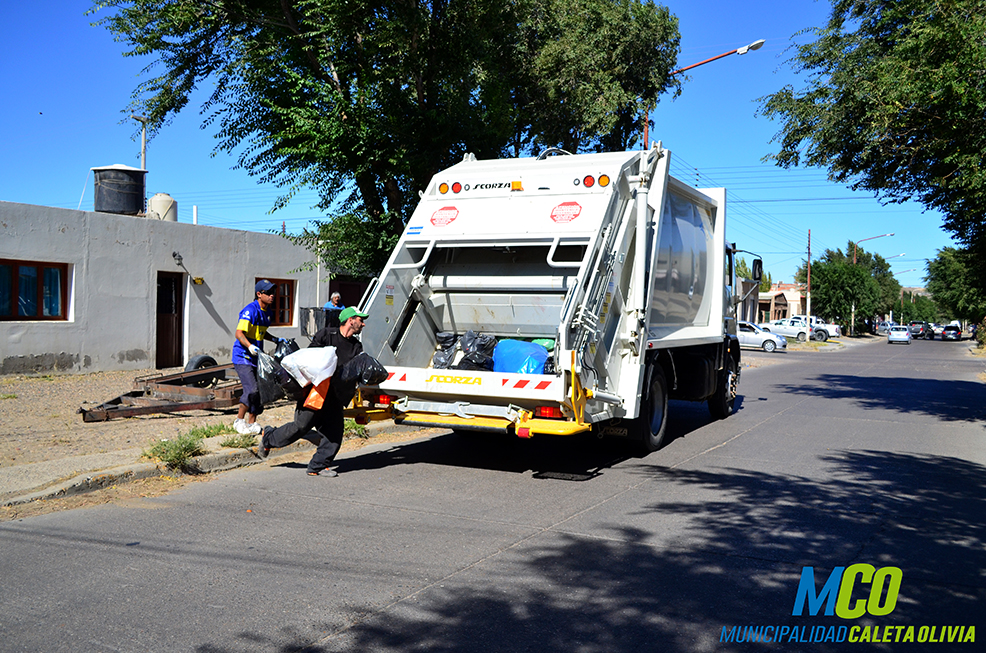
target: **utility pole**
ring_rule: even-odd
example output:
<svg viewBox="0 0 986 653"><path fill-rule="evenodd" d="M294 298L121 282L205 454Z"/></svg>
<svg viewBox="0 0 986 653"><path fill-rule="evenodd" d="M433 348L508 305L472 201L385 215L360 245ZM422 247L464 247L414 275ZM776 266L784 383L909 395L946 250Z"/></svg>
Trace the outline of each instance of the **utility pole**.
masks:
<svg viewBox="0 0 986 653"><path fill-rule="evenodd" d="M131 118L141 122L142 126L141 141L141 169L146 171L146 124L148 120L145 116L131 115Z"/></svg>

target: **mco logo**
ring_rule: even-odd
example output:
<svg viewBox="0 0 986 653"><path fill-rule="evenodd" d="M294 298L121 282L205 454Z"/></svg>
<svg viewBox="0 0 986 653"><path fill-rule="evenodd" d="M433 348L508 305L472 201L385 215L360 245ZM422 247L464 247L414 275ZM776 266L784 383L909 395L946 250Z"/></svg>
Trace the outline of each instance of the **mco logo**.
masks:
<svg viewBox="0 0 986 653"><path fill-rule="evenodd" d="M809 616L817 616L824 603L824 615L829 616L835 615L844 619L856 619L868 614L874 616L886 616L895 610L902 579L902 570L896 567L885 567L878 569L869 564L861 563L834 568L818 595L815 591L816 587L813 567L803 567L792 615L803 616L806 602ZM857 587L863 592L868 585L868 597L854 600L853 594Z"/></svg>
<svg viewBox="0 0 986 653"><path fill-rule="evenodd" d="M467 384L465 385L481 384L481 378L477 377L469 377L447 376L433 375L426 379L427 382L458 384Z"/></svg>

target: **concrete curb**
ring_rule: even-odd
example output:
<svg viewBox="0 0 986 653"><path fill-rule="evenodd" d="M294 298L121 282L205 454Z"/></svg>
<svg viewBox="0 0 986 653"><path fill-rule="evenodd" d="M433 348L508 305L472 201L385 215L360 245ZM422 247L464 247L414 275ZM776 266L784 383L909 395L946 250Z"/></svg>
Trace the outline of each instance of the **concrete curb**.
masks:
<svg viewBox="0 0 986 653"><path fill-rule="evenodd" d="M182 473L170 469L162 463L136 462L99 471L84 473L48 486L0 499L0 507L19 505L36 501L74 495L105 488L118 484L146 478ZM289 446L277 450L265 459L259 458L256 447L245 449L220 448L218 442L226 436L218 436L204 441L208 453L192 458L187 467L189 474L207 474L272 461L304 451L314 449L314 445L306 440L301 440ZM371 435L398 427L391 420L370 423L366 428Z"/></svg>

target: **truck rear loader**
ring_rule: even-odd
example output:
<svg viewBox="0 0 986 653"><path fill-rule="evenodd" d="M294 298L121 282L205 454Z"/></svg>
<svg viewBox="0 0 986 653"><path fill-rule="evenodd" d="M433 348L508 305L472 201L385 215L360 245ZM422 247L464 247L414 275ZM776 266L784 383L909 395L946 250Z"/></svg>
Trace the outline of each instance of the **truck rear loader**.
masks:
<svg viewBox="0 0 986 653"><path fill-rule="evenodd" d="M733 410L740 373L740 350L736 334L735 247L726 243L726 189L695 189L669 175L670 152L658 144L651 150L575 155L550 150L536 158L481 161L471 155L432 178L385 268L369 289L361 307L370 315L362 333L363 349L386 367L389 377L378 386L362 388L350 415L392 419L399 424L444 427L458 431L493 431L527 438L542 434L567 435L586 432L632 439L645 453L661 447L665 437L669 398L707 402L713 418L726 418ZM433 361L441 339L471 332L506 340L553 344L549 364L534 370L435 368Z"/></svg>

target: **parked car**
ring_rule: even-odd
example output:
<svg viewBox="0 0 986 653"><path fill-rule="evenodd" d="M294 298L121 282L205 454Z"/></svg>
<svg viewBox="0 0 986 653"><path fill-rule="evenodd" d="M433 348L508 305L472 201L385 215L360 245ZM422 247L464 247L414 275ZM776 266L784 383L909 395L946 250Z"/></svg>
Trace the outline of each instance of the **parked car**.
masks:
<svg viewBox="0 0 986 653"><path fill-rule="evenodd" d="M896 325L889 328L887 344L892 344L896 342L899 342L907 344L911 344L912 338L911 330L907 327L899 325Z"/></svg>
<svg viewBox="0 0 986 653"><path fill-rule="evenodd" d="M879 335L887 335L890 329L896 323L884 321L878 323L876 334Z"/></svg>
<svg viewBox="0 0 986 653"><path fill-rule="evenodd" d="M769 353L779 350L786 350L787 346L787 342L785 338L779 335L765 331L756 325L745 321L738 321L738 338L741 347L755 348L762 349Z"/></svg>
<svg viewBox="0 0 986 653"><path fill-rule="evenodd" d="M910 335L914 338L934 339L934 332L931 327L927 322L919 321L912 321L909 325Z"/></svg>
<svg viewBox="0 0 986 653"><path fill-rule="evenodd" d="M933 332L935 336L941 336L943 332L944 325L933 323L931 325Z"/></svg>
<svg viewBox="0 0 986 653"><path fill-rule="evenodd" d="M764 324L759 325L762 330L770 332L777 333L786 337L794 337L800 342L805 342L808 338L808 326L802 321L789 318L774 320Z"/></svg>
<svg viewBox="0 0 986 653"><path fill-rule="evenodd" d="M826 342L829 338L842 337L841 328L837 325L821 319L813 315L809 317L804 315L795 315L792 319L810 323L812 328L811 333L813 339L822 342Z"/></svg>
<svg viewBox="0 0 986 653"><path fill-rule="evenodd" d="M962 337L962 332L961 327L953 325L948 325L943 327L941 338L943 340L950 340L961 341Z"/></svg>

